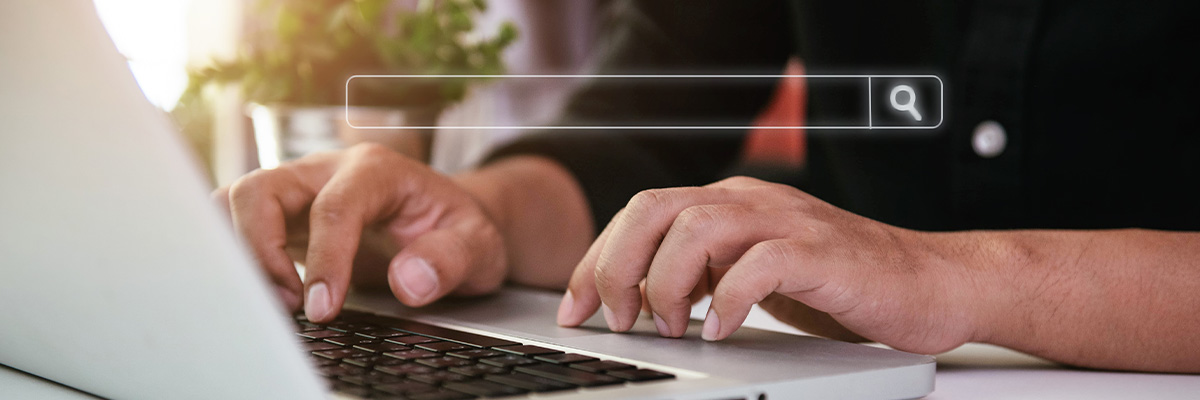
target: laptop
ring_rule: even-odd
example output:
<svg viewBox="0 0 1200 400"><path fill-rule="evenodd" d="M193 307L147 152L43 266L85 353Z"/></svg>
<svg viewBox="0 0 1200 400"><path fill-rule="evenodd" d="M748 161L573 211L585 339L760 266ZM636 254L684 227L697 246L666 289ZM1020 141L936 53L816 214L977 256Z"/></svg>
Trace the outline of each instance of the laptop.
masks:
<svg viewBox="0 0 1200 400"><path fill-rule="evenodd" d="M147 102L88 1L9 0L0 5L0 266L0 363L101 397L138 399L390 398L445 399L506 396L554 399L786 399L790 398L895 399L922 397L933 390L935 363L932 357L836 341L743 328L727 340L712 343L699 340L697 321L684 339L660 338L649 320L641 319L628 334L610 333L598 316L578 328L561 328L554 323L560 292L508 287L488 297L446 300L417 310L405 307L385 293L352 293L344 316L331 324L313 324L283 310L225 217L210 201L202 173L165 115Z"/></svg>

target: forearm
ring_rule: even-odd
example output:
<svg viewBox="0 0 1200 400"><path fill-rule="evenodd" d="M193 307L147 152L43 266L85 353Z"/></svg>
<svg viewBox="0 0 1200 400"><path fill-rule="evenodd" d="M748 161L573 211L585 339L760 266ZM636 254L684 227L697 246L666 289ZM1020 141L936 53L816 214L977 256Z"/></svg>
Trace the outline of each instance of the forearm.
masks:
<svg viewBox="0 0 1200 400"><path fill-rule="evenodd" d="M977 246L956 246L968 292L964 305L974 310L976 327L974 341L996 344L1068 364L1089 368L1200 373L1200 294L1200 234L1141 230L1116 230L1112 231L1027 231L958 233L955 240Z"/></svg>
<svg viewBox="0 0 1200 400"><path fill-rule="evenodd" d="M508 279L518 284L557 289L565 288L571 273L594 237L591 214L582 190L571 173L554 161L547 158L534 156L514 156L497 161L479 169L455 177L456 181L476 198L490 215L504 236L509 268Z"/></svg>

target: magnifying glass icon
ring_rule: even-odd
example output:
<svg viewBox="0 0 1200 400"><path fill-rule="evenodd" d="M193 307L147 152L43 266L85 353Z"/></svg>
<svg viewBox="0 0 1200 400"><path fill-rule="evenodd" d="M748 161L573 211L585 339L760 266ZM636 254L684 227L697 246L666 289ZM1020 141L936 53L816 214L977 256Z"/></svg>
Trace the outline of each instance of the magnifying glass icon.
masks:
<svg viewBox="0 0 1200 400"><path fill-rule="evenodd" d="M920 122L923 118L915 106L916 97L915 92L909 85L897 85L890 91L890 105L898 111L910 113L916 121ZM908 93L908 101L904 103L900 103L898 100L898 93Z"/></svg>

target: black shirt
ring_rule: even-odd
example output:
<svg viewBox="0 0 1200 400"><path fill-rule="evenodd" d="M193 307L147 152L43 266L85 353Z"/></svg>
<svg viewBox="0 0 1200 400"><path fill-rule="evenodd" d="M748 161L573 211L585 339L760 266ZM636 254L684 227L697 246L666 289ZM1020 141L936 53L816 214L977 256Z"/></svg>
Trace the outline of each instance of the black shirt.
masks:
<svg viewBox="0 0 1200 400"><path fill-rule="evenodd" d="M808 131L809 150L804 190L852 212L887 223L914 229L1099 228L1136 227L1187 230L1200 230L1200 140L1195 121L1200 105L1200 66L1196 57L1200 2L1095 0L731 1L689 3L651 0L615 3L597 73L779 73L790 55L800 55L809 74L937 74L945 83L945 123L935 131L922 135L898 135L869 131ZM535 134L497 151L491 159L513 154L542 154L562 162L582 184L599 228L638 191L650 188L706 184L721 178L738 156L744 132L547 131ZM691 85L644 85L625 87L591 84L581 87L566 108L562 122L626 120L642 116L664 119L708 118L748 123L770 97L770 88ZM985 120L1002 125L1008 143L997 157L980 157L971 145L973 131ZM837 112L838 93L809 92L809 116L815 118Z"/></svg>

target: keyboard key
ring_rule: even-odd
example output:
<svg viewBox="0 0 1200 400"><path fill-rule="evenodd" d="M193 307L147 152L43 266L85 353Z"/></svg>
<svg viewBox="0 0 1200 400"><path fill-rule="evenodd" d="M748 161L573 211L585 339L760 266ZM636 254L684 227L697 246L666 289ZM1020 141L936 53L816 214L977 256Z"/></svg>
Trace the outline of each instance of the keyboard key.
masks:
<svg viewBox="0 0 1200 400"><path fill-rule="evenodd" d="M359 385L373 385L393 383L403 382L403 378L396 376L385 374L379 371L371 371L365 374L340 377L340 380L346 382Z"/></svg>
<svg viewBox="0 0 1200 400"><path fill-rule="evenodd" d="M371 343L356 344L353 347L357 349L374 353L380 353L401 351L410 350L410 348L406 346L394 343L384 342L375 342Z"/></svg>
<svg viewBox="0 0 1200 400"><path fill-rule="evenodd" d="M316 356L333 360L338 360L346 358L364 357L368 357L372 355L372 353L362 351L353 349L340 348L331 350L315 351L311 353Z"/></svg>
<svg viewBox="0 0 1200 400"><path fill-rule="evenodd" d="M368 332L376 330L387 329L371 323L356 322L345 325L339 326L347 331L354 332Z"/></svg>
<svg viewBox="0 0 1200 400"><path fill-rule="evenodd" d="M349 395L351 396L364 397L370 396L372 391L368 387L356 385L345 382L338 382L331 385L330 389L333 391Z"/></svg>
<svg viewBox="0 0 1200 400"><path fill-rule="evenodd" d="M561 351L555 350L529 345L521 345L517 346L497 347L494 349L514 354L526 356L537 355L555 354L564 353Z"/></svg>
<svg viewBox="0 0 1200 400"><path fill-rule="evenodd" d="M418 344L414 347L431 351L443 352L472 349L473 347L458 343L452 342L433 342L431 343Z"/></svg>
<svg viewBox="0 0 1200 400"><path fill-rule="evenodd" d="M520 388L535 392L542 392L572 389L579 386L547 378L521 373L512 373L510 374L489 375L484 378L486 380Z"/></svg>
<svg viewBox="0 0 1200 400"><path fill-rule="evenodd" d="M486 397L491 397L506 396L527 393L528 390L486 381L471 381L467 382L461 382L449 383L444 386L445 388L474 395Z"/></svg>
<svg viewBox="0 0 1200 400"><path fill-rule="evenodd" d="M342 359L342 362L352 365L367 368L371 368L377 364L380 360L390 360L402 363L406 361L378 355L372 355L367 357L351 358L346 358Z"/></svg>
<svg viewBox="0 0 1200 400"><path fill-rule="evenodd" d="M382 353L386 356L406 360L414 360L418 359L436 357L441 356L437 353L418 349L409 349L411 350L406 350Z"/></svg>
<svg viewBox="0 0 1200 400"><path fill-rule="evenodd" d="M596 358L577 354L566 353L564 354L558 354L535 356L534 359L548 362L556 364L568 364L572 363L596 361Z"/></svg>
<svg viewBox="0 0 1200 400"><path fill-rule="evenodd" d="M427 374L418 374L408 375L407 379L433 385L441 385L447 382L459 382L471 379L471 377L447 371L438 370Z"/></svg>
<svg viewBox="0 0 1200 400"><path fill-rule="evenodd" d="M329 329L353 333L359 331L367 331L375 329L379 329L381 328L373 324L361 322L352 322L344 320L340 320L325 324Z"/></svg>
<svg viewBox="0 0 1200 400"><path fill-rule="evenodd" d="M448 355L462 358L473 359L502 356L506 353L488 349L473 349L467 350L450 352Z"/></svg>
<svg viewBox="0 0 1200 400"><path fill-rule="evenodd" d="M312 364L317 367L322 367L336 365L340 363L340 360L333 360L312 356L308 358Z"/></svg>
<svg viewBox="0 0 1200 400"><path fill-rule="evenodd" d="M373 365L378 366L386 366L399 365L412 362L391 357L381 356L374 363ZM349 360L354 360L352 359L346 359Z"/></svg>
<svg viewBox="0 0 1200 400"><path fill-rule="evenodd" d="M416 393L429 392L436 390L436 387L424 383L407 381L405 382L394 383L372 386L375 390L387 393L400 395Z"/></svg>
<svg viewBox="0 0 1200 400"><path fill-rule="evenodd" d="M373 338L383 339L404 336L411 336L411 334L405 332L384 328L368 331L356 331L355 334L361 336Z"/></svg>
<svg viewBox="0 0 1200 400"><path fill-rule="evenodd" d="M603 360L601 361L596 361L570 364L570 367L590 372L601 372L636 368L635 366L613 361Z"/></svg>
<svg viewBox="0 0 1200 400"><path fill-rule="evenodd" d="M388 366L375 366L375 370L389 375L400 376L415 374L422 374L434 372L436 369L413 363L404 363L404 364Z"/></svg>
<svg viewBox="0 0 1200 400"><path fill-rule="evenodd" d="M635 370L627 370L609 371L607 374L618 378L630 381L647 381L665 379L671 379L675 377L674 375L658 371L646 369L637 369Z"/></svg>
<svg viewBox="0 0 1200 400"><path fill-rule="evenodd" d="M515 368L515 371L526 373L556 380L580 386L597 386L621 383L623 381L614 377L568 368L563 366L547 364L535 364L537 365L520 366Z"/></svg>
<svg viewBox="0 0 1200 400"><path fill-rule="evenodd" d="M338 377L364 374L368 372L366 369L346 364L339 364L335 365L318 368L318 372L323 376L330 377Z"/></svg>
<svg viewBox="0 0 1200 400"><path fill-rule="evenodd" d="M335 344L324 342L309 342L302 344L305 349L310 352L327 350L340 349L343 347Z"/></svg>
<svg viewBox="0 0 1200 400"><path fill-rule="evenodd" d="M308 332L325 329L322 326L306 322L297 322L296 327L296 332Z"/></svg>
<svg viewBox="0 0 1200 400"><path fill-rule="evenodd" d="M324 341L343 346L354 346L360 344L366 344L381 343L381 340L368 338L362 336L352 335L354 336L335 337L324 339Z"/></svg>
<svg viewBox="0 0 1200 400"><path fill-rule="evenodd" d="M476 364L474 365L469 365L458 367L452 367L448 371L467 376L477 377L490 374L502 374L510 371L506 368L483 364Z"/></svg>
<svg viewBox="0 0 1200 400"><path fill-rule="evenodd" d="M372 322L395 329L451 341L472 345L478 347L489 347L518 345L521 343L444 328L408 320L398 319L392 319L384 317L377 317Z"/></svg>
<svg viewBox="0 0 1200 400"><path fill-rule="evenodd" d="M430 358L425 358L416 360L417 363L436 368L444 368L468 365L472 364L471 360L447 356L440 356L442 357Z"/></svg>
<svg viewBox="0 0 1200 400"><path fill-rule="evenodd" d="M404 336L388 338L385 341L389 342L407 345L414 345L424 343L439 342L439 340L427 337L414 335L407 335L409 336Z"/></svg>
<svg viewBox="0 0 1200 400"><path fill-rule="evenodd" d="M538 362L532 359L516 355L506 355L504 356L480 359L480 363L502 367L510 367L522 365L536 364Z"/></svg>
<svg viewBox="0 0 1200 400"><path fill-rule="evenodd" d="M438 389L438 390L433 392L419 393L409 395L404 398L407 400L463 400L476 398L474 396L459 392Z"/></svg>
<svg viewBox="0 0 1200 400"><path fill-rule="evenodd" d="M325 329L321 330L305 332L298 332L297 335L307 338L312 339L323 339L335 337L341 337L351 335L347 333Z"/></svg>

